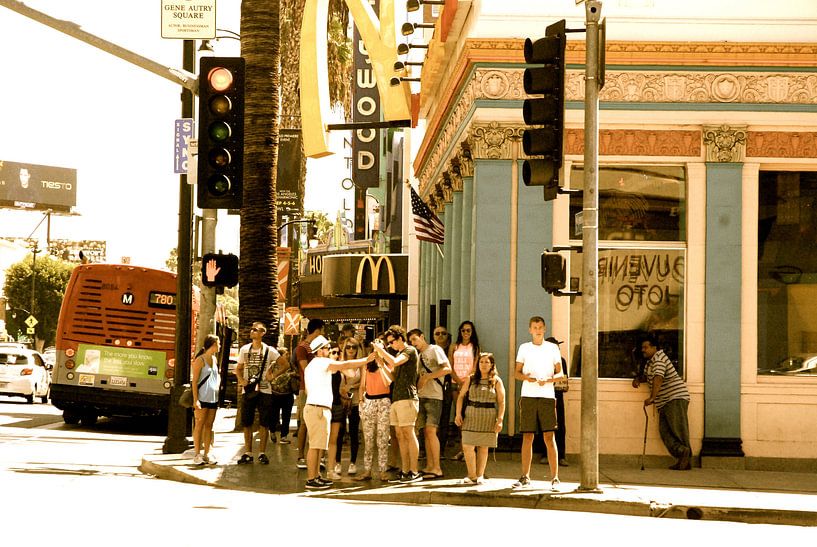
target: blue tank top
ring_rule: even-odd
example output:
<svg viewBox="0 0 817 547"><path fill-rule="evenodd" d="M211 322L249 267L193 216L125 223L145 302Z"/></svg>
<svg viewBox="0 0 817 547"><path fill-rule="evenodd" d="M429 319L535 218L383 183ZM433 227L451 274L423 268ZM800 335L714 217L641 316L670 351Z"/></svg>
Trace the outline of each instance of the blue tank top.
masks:
<svg viewBox="0 0 817 547"><path fill-rule="evenodd" d="M202 356L203 365L199 377L199 382L206 378L205 382L198 389L199 401L203 402L212 403L218 402L218 398L220 382L219 373L217 367L213 367L212 363L208 363Z"/></svg>

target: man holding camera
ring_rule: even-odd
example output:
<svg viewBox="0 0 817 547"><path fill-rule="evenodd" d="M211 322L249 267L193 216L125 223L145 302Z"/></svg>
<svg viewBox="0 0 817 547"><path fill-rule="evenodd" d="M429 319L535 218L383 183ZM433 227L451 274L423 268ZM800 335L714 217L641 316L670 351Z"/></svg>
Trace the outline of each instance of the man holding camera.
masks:
<svg viewBox="0 0 817 547"><path fill-rule="evenodd" d="M267 330L262 322L254 322L250 330L251 343L245 345L240 348L236 368L236 376L239 385L244 391L241 413L241 422L244 434L244 453L238 460L237 464L248 464L253 462L252 438L255 413L258 409L260 426L260 452L258 458L259 463L267 465L269 461L266 452L269 435L269 429L272 425L272 415L273 397L270 385L272 374L276 367L284 367L289 365L275 348L264 343L262 339Z"/></svg>

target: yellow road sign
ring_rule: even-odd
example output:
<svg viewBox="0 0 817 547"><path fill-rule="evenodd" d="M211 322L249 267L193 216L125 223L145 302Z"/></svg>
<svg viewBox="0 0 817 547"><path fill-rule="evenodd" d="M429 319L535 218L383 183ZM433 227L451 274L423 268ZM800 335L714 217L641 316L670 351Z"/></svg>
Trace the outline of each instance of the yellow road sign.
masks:
<svg viewBox="0 0 817 547"><path fill-rule="evenodd" d="M29 327L33 328L34 327L38 324L38 320L32 315L29 315L25 321L25 324Z"/></svg>

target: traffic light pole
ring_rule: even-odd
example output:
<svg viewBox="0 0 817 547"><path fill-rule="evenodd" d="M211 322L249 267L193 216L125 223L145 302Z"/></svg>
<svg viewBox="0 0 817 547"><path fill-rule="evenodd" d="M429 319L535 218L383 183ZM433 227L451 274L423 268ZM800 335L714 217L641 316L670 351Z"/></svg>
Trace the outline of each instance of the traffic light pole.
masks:
<svg viewBox="0 0 817 547"><path fill-rule="evenodd" d="M582 389L581 408L580 490L598 492L598 399L597 395L598 377L598 275L598 129L599 63L599 25L601 10L601 1L589 0L585 3L586 13L586 36L585 91L583 223L582 320L581 357L581 385Z"/></svg>
<svg viewBox="0 0 817 547"><path fill-rule="evenodd" d="M168 434L163 446L163 453L181 453L188 449L187 431L188 421L188 410L177 403L186 383L190 380L192 285L191 246L192 234L192 187L188 182L186 173L180 175L177 257L176 322L175 366L174 383L171 393L168 411ZM195 40L183 40L183 70L191 72L195 71ZM194 94L186 88L181 91L181 118L193 118Z"/></svg>

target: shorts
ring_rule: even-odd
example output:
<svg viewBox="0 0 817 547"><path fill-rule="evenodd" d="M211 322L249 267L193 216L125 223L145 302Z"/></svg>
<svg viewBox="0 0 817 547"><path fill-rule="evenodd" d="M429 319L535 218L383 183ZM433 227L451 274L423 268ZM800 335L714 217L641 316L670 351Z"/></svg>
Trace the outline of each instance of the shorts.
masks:
<svg viewBox="0 0 817 547"><path fill-rule="evenodd" d="M206 402L200 401L201 408L204 409L218 409L218 403L216 402Z"/></svg>
<svg viewBox="0 0 817 547"><path fill-rule="evenodd" d="M272 394L260 393L257 397L249 400L244 397L241 416L241 425L244 427L251 427L254 422L256 408L259 414L259 422L261 426L268 429L273 426L272 417Z"/></svg>
<svg viewBox="0 0 817 547"><path fill-rule="evenodd" d="M416 399L406 399L392 402L390 409L390 425L397 427L414 427L416 422L417 417L419 410L419 401Z"/></svg>
<svg viewBox="0 0 817 547"><path fill-rule="evenodd" d="M307 436L310 449L315 449L328 450L329 441L331 412L330 408L311 405L306 405L303 412L304 420L307 430Z"/></svg>
<svg viewBox="0 0 817 547"><path fill-rule="evenodd" d="M432 427L438 427L440 423L440 418L442 414L442 408L443 402L442 400L426 398L420 398L419 403L419 410L416 423L418 428L423 428L427 426Z"/></svg>
<svg viewBox="0 0 817 547"><path fill-rule="evenodd" d="M520 408L521 410L519 431L523 433L533 433L555 431L557 428L557 422L555 404L555 399L551 398L542 398L522 397L520 401Z"/></svg>

